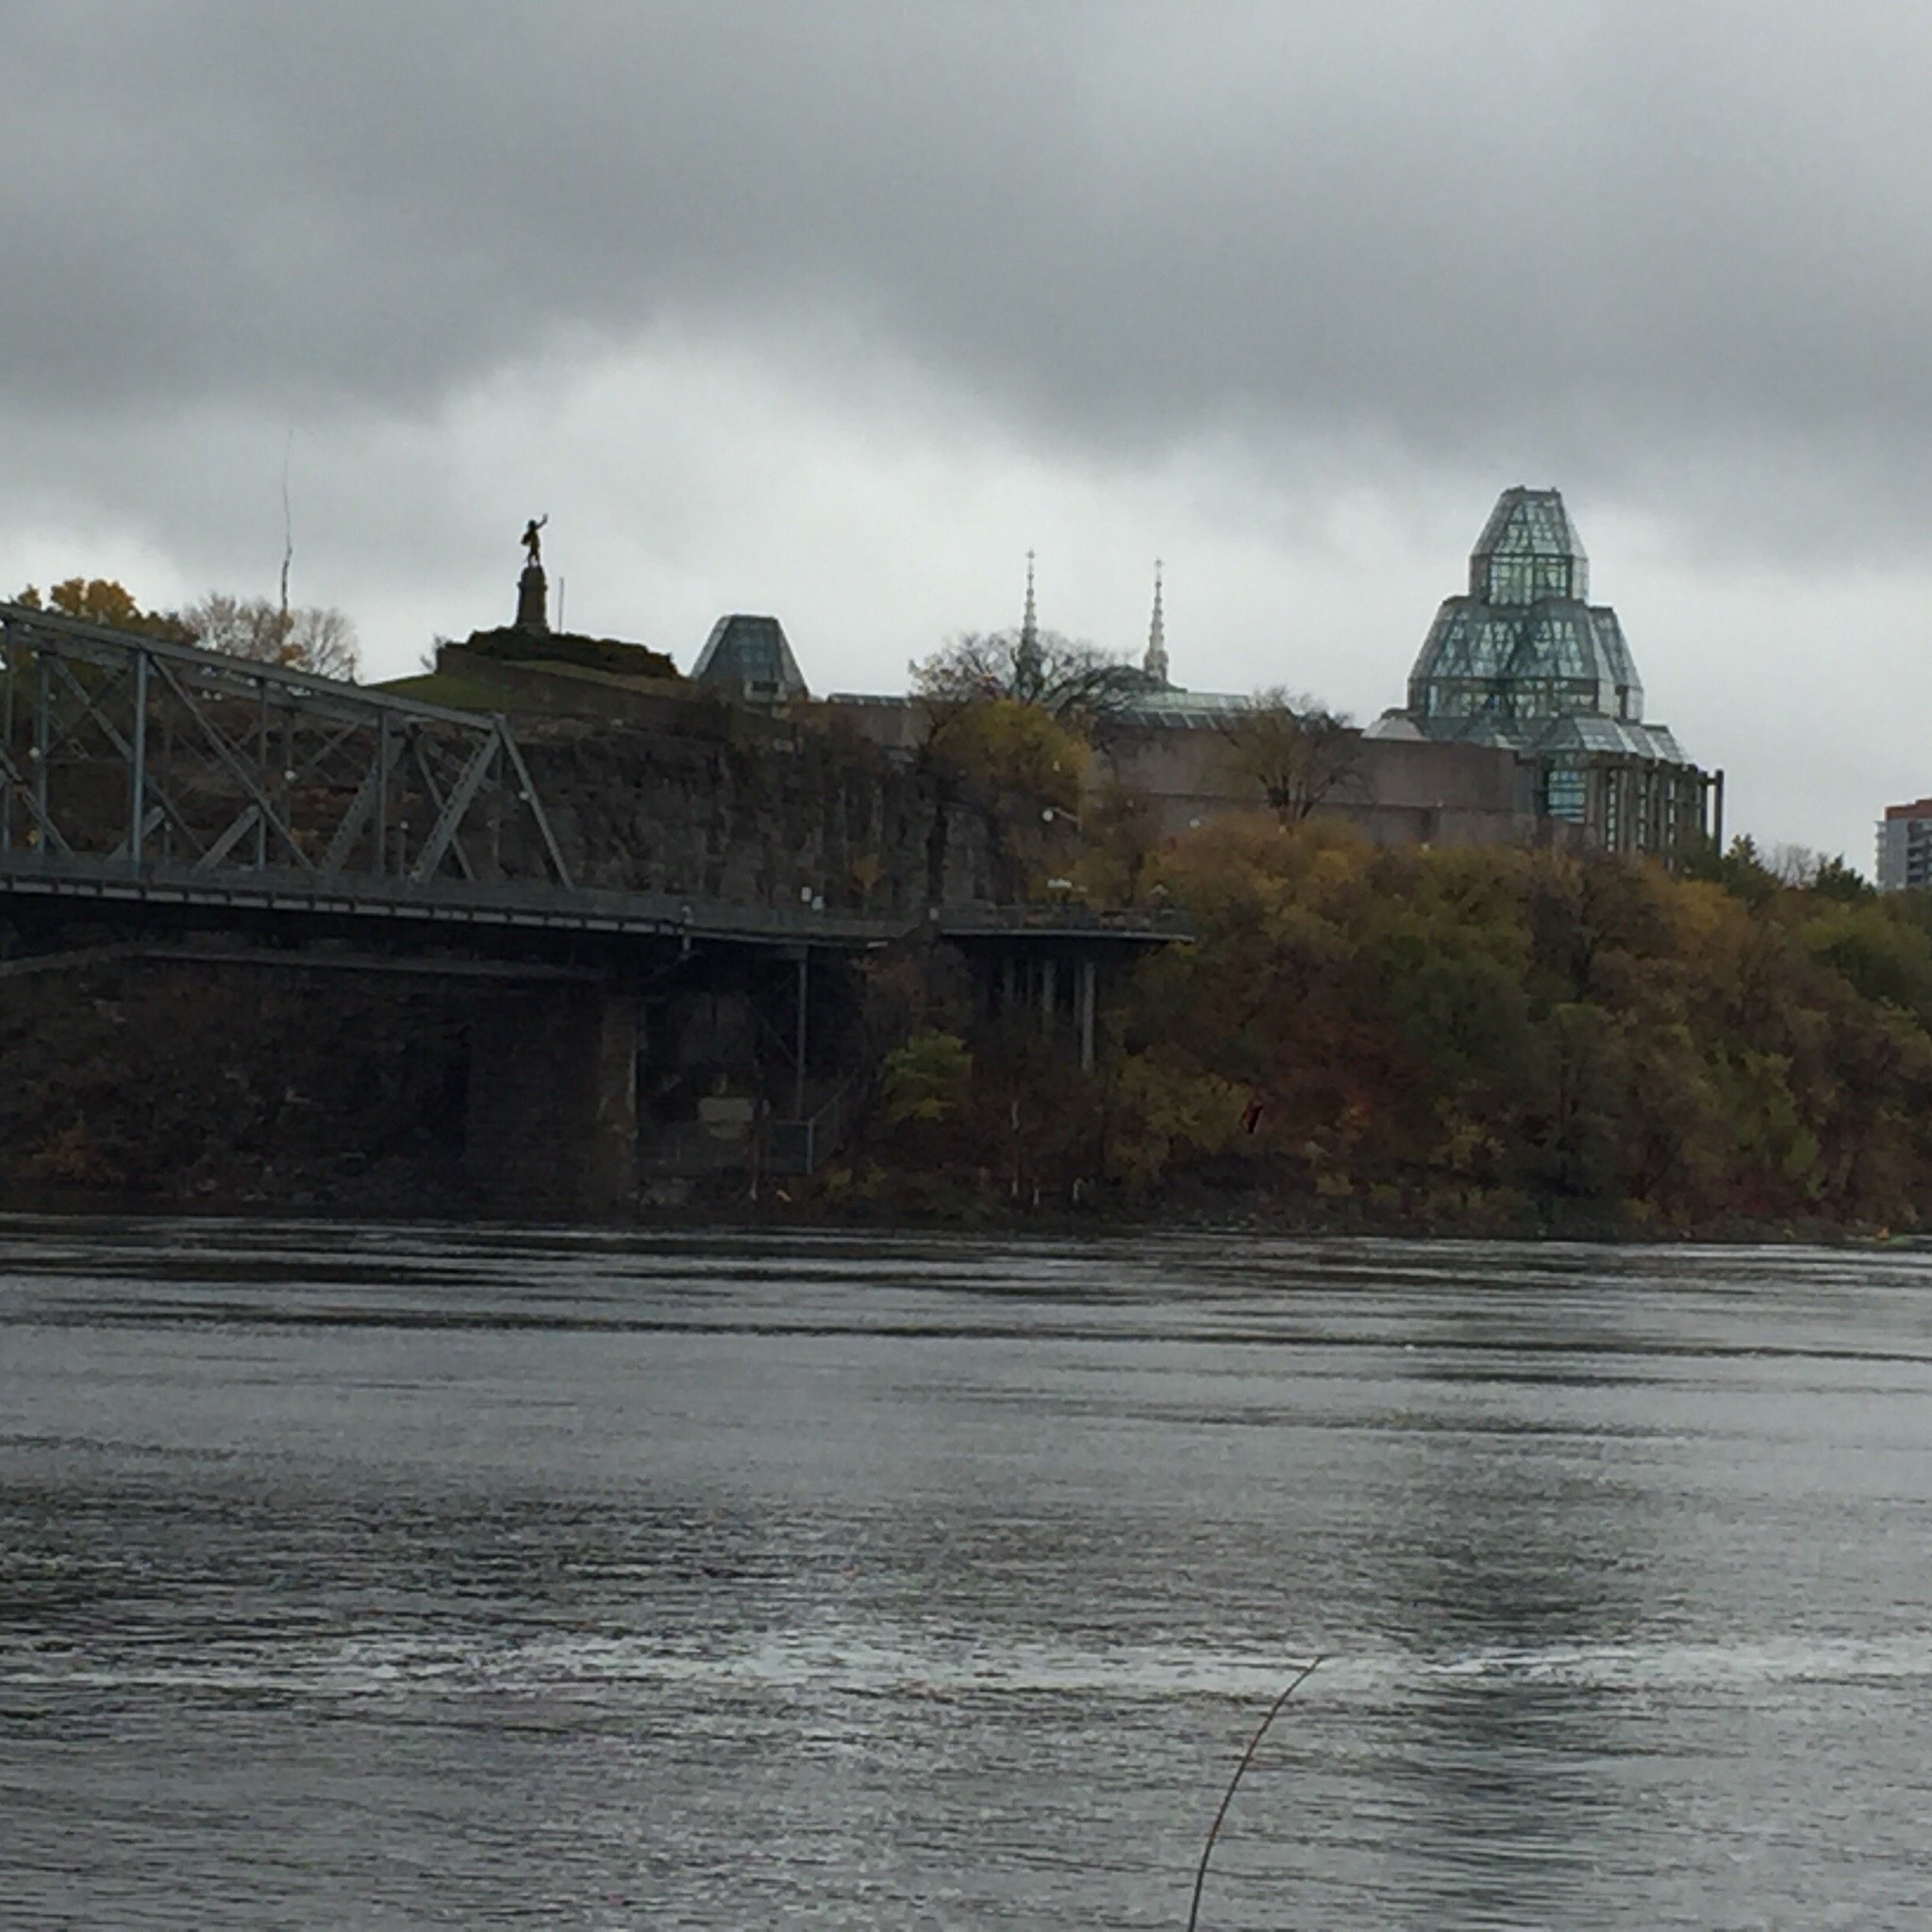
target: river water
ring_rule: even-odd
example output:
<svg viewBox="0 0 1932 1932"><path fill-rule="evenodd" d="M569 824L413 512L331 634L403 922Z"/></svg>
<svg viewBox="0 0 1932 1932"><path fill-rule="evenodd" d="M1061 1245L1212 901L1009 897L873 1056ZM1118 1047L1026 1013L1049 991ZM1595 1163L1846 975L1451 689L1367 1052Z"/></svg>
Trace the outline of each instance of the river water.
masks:
<svg viewBox="0 0 1932 1932"><path fill-rule="evenodd" d="M714 1238L0 1220L0 1922L9 1926L1183 1927L1204 1833L1249 1733L1301 1658L1325 1655L1265 1740L1231 1807L1202 1895L1202 1928L1911 1928L1932 1925L1932 1265L1919 1255L1145 1238L1059 1242L851 1237Z"/></svg>

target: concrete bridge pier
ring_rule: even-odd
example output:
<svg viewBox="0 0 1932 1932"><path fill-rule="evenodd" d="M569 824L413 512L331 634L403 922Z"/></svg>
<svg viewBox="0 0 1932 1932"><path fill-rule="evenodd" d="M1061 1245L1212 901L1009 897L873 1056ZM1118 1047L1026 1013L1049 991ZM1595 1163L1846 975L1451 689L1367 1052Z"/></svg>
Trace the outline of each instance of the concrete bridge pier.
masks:
<svg viewBox="0 0 1932 1932"><path fill-rule="evenodd" d="M1035 1010L1041 1032L1051 1038L1070 1028L1083 1071L1091 1071L1095 1063L1100 960L1093 947L1076 942L1043 942L1037 940L985 952L978 974L981 1011L1012 1019Z"/></svg>
<svg viewBox="0 0 1932 1932"><path fill-rule="evenodd" d="M491 1199L514 1211L607 1218L628 1215L635 1202L637 1179L637 1006L633 996L572 985L479 1000L472 1024L465 1146L467 1172Z"/></svg>

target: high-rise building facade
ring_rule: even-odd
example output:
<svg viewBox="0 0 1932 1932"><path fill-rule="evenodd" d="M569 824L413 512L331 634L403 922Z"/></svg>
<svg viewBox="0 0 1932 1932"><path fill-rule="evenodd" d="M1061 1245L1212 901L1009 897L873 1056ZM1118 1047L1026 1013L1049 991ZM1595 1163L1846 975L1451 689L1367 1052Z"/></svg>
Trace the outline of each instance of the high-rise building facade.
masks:
<svg viewBox="0 0 1932 1932"><path fill-rule="evenodd" d="M1932 798L1923 798L1913 802L1888 807L1877 829L1876 881L1881 891L1932 890Z"/></svg>

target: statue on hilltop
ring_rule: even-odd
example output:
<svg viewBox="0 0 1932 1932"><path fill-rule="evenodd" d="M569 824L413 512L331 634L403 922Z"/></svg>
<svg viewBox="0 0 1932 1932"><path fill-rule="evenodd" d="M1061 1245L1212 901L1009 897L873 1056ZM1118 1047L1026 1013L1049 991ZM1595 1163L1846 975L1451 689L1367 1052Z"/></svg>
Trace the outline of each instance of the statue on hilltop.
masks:
<svg viewBox="0 0 1932 1932"><path fill-rule="evenodd" d="M518 608L515 628L525 632L541 633L548 631L547 606L547 585L541 562L541 531L547 523L547 514L529 520L522 538L527 559L519 581Z"/></svg>

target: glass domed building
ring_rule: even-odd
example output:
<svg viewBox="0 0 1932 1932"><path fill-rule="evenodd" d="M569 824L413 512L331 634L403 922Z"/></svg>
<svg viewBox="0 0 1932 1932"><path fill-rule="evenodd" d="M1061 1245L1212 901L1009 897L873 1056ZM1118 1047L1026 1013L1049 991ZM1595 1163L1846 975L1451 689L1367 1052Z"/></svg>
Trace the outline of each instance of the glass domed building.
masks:
<svg viewBox="0 0 1932 1932"><path fill-rule="evenodd" d="M1518 487L1503 492L1471 556L1468 591L1444 601L1410 673L1407 708L1385 713L1369 737L1484 743L1512 750L1532 765L1536 808L1547 817L1576 823L1592 847L1674 856L1706 836L1721 835L1722 774L1706 774L1686 759L1669 727L1643 721L1643 689L1614 610L1589 601L1589 558L1557 491Z"/></svg>

